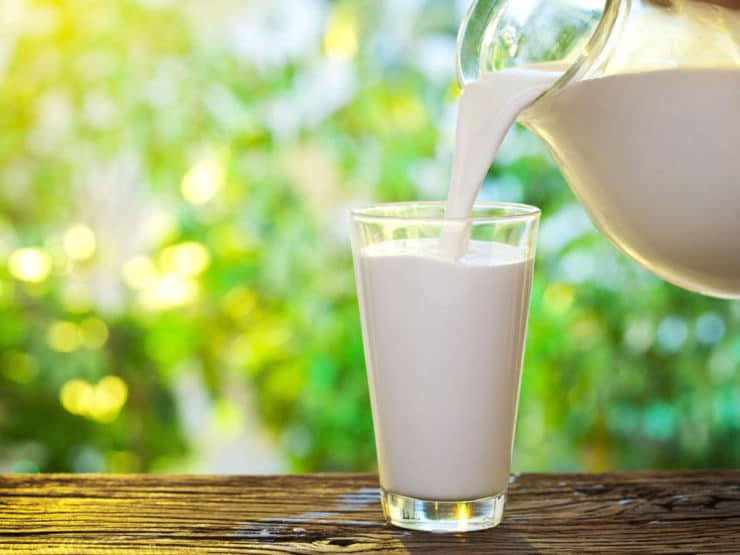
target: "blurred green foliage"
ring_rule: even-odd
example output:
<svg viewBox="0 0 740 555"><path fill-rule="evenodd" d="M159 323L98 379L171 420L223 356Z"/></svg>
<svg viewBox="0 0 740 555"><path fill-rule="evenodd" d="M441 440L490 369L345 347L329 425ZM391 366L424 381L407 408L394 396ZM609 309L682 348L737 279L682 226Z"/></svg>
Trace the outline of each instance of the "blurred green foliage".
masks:
<svg viewBox="0 0 740 555"><path fill-rule="evenodd" d="M445 197L455 113L454 36L466 2L426 1L174 2L170 1L6 0L0 7L0 441L1 471L356 470L374 467L372 429L347 231L346 208L367 202ZM652 277L614 251L590 226L541 144L524 129L514 129L483 187L482 197L530 202L543 208L514 464L516 470L534 470L737 466L740 456L740 304L689 294ZM266 445L283 460L255 467L256 452Z"/></svg>

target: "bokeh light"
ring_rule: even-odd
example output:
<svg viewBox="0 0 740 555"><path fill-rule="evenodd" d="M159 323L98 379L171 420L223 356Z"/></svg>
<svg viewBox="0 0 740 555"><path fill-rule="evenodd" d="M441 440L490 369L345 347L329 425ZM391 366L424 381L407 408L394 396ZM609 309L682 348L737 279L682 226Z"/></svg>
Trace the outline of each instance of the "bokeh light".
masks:
<svg viewBox="0 0 740 555"><path fill-rule="evenodd" d="M80 347L82 340L81 331L78 325L73 322L67 321L57 321L50 326L47 332L47 341L50 347L55 350L64 353L69 353L75 351Z"/></svg>
<svg viewBox="0 0 740 555"><path fill-rule="evenodd" d="M15 251L10 255L8 263L10 273L18 280L34 283L38 283L44 281L49 276L52 266L51 258L48 253L39 248L23 248Z"/></svg>
<svg viewBox="0 0 740 555"><path fill-rule="evenodd" d="M708 345L715 344L721 340L725 333L725 325L723 320L717 313L708 312L701 315L696 322L696 335L699 342Z"/></svg>
<svg viewBox="0 0 740 555"><path fill-rule="evenodd" d="M74 415L80 416L103 423L107 423L115 420L126 401L128 396L128 388L125 382L118 376L111 375L103 378L96 384L92 384L84 380L75 378L68 381L62 386L59 396L60 401L65 410Z"/></svg>
<svg viewBox="0 0 740 555"><path fill-rule="evenodd" d="M157 270L155 264L150 258L143 256L139 256L131 259L126 262L122 270L123 279L127 285L133 289L140 290L149 288L157 281Z"/></svg>
<svg viewBox="0 0 740 555"><path fill-rule="evenodd" d="M74 260L84 260L90 258L95 253L96 245L96 240L94 232L87 226L83 224L75 224L65 232L63 242L65 251L70 258Z"/></svg>
<svg viewBox="0 0 740 555"><path fill-rule="evenodd" d="M358 47L358 39L355 20L352 13L348 10L343 11L339 10L332 18L328 26L324 39L324 48L328 57L341 60L350 59L356 54Z"/></svg>
<svg viewBox="0 0 740 555"><path fill-rule="evenodd" d="M543 300L545 309L553 315L557 315L565 313L572 305L574 298L574 289L571 285L564 283L553 283L546 288Z"/></svg>
<svg viewBox="0 0 740 555"><path fill-rule="evenodd" d="M673 353L679 350L684 344L688 337L688 328L684 319L677 315L669 315L660 321L656 333L656 343L661 350L667 353Z"/></svg>
<svg viewBox="0 0 740 555"><path fill-rule="evenodd" d="M186 201L194 205L200 205L205 203L212 199L221 188L223 184L223 171L219 163L214 159L207 159L193 166L185 175L182 180L181 187L181 192Z"/></svg>
<svg viewBox="0 0 740 555"><path fill-rule="evenodd" d="M159 257L162 270L166 273L173 273L185 276L193 276L201 273L207 268L210 263L210 256L208 251L202 244L190 241L171 246L162 250Z"/></svg>
<svg viewBox="0 0 740 555"><path fill-rule="evenodd" d="M191 278L182 276L176 273L171 273L160 276L149 288L142 291L139 298L141 306L146 309L152 311L157 311L177 307L193 301L197 298L200 289L198 283Z"/></svg>

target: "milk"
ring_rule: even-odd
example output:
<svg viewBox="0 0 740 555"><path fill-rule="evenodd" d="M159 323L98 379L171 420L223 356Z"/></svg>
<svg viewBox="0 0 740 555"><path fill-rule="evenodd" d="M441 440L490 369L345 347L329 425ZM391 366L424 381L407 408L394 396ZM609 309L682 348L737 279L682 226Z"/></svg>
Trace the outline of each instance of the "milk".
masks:
<svg viewBox="0 0 740 555"><path fill-rule="evenodd" d="M659 276L681 287L719 297L740 297L740 69L679 68L619 74L577 82L538 98L562 73L524 68L499 71L466 86L460 102L453 176L448 199L448 215L458 218L469 214L484 177L507 130L516 118L545 140L569 184L594 223L623 252ZM462 224L450 223L444 242L447 255L454 259L464 248L467 232Z"/></svg>
<svg viewBox="0 0 740 555"><path fill-rule="evenodd" d="M497 243L470 241L466 253L455 262L443 258L436 238L377 243L365 248L356 261L359 297L381 484L388 491L418 498L441 500L474 499L503 493L507 485L531 283L532 261L518 247Z"/></svg>
<svg viewBox="0 0 740 555"><path fill-rule="evenodd" d="M452 174L446 216L454 218L469 218L478 191L507 132L522 111L551 86L563 74L554 67L549 70L534 68L512 68L493 73L480 80L466 85L462 92L458 108Z"/></svg>
<svg viewBox="0 0 740 555"><path fill-rule="evenodd" d="M467 221L482 181L503 138L520 111L551 86L561 73L552 71L510 69L465 87L460 101L452 181L445 215L449 220L440 238L381 242L367 246L355 261L381 483L387 491L416 498L439 500L467 500L502 495L507 488L533 265L530 254L518 247L501 243L469 240L470 230Z"/></svg>
<svg viewBox="0 0 740 555"><path fill-rule="evenodd" d="M466 218L470 216L475 199L488 170L507 132L521 111L549 88L562 74L555 65L548 68L511 68L487 75L484 79L466 85L461 95L458 110L451 182L448 194L446 218ZM461 255L465 250L469 230L465 224L449 224L442 238L443 254L452 259Z"/></svg>
<svg viewBox="0 0 740 555"><path fill-rule="evenodd" d="M381 483L386 490L413 497L440 500L465 500L504 493L509 469L533 261L515 246L470 240L469 216L481 184L508 128L518 118L543 138L595 224L625 252L662 277L682 286L718 295L740 295L740 74L736 69L677 69L621 74L571 84L539 98L562 74L557 71L527 68L500 71L466 87L460 101L452 179L446 214L449 220L440 239L375 242L355 258Z"/></svg>
<svg viewBox="0 0 740 555"><path fill-rule="evenodd" d="M520 121L537 132L548 145L569 184L596 226L628 255L662 278L685 288L717 296L740 297L740 69L688 69L684 68L610 76L574 83L539 100L521 114Z"/></svg>

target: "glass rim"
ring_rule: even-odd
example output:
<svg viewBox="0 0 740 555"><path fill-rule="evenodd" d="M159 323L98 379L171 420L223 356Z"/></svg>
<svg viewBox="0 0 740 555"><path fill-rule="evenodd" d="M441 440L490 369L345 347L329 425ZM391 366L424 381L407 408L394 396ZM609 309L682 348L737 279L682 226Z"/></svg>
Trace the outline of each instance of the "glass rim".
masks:
<svg viewBox="0 0 740 555"><path fill-rule="evenodd" d="M349 214L353 219L361 221L392 222L392 221L434 224L443 224L453 222L476 224L474 223L489 223L522 221L538 219L541 214L540 208L529 204L497 201L476 201L473 206L473 210L478 209L501 209L507 213L492 215L473 215L466 217L458 217L432 216L383 213L379 210L393 208L445 208L448 201L408 201L406 202L399 202L379 203L364 207L350 209Z"/></svg>

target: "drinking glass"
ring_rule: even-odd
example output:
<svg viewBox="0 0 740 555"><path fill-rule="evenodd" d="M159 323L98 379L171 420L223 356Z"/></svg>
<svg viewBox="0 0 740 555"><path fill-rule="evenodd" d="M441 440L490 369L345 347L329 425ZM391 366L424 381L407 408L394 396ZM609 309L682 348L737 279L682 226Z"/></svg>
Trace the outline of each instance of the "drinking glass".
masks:
<svg viewBox="0 0 740 555"><path fill-rule="evenodd" d="M350 211L352 247L380 476L382 506L387 520L398 527L435 532L458 532L494 527L501 521L508 482L530 295L536 232L540 213L538 208L522 204L477 202L469 218L445 219L445 202L390 203Z"/></svg>

